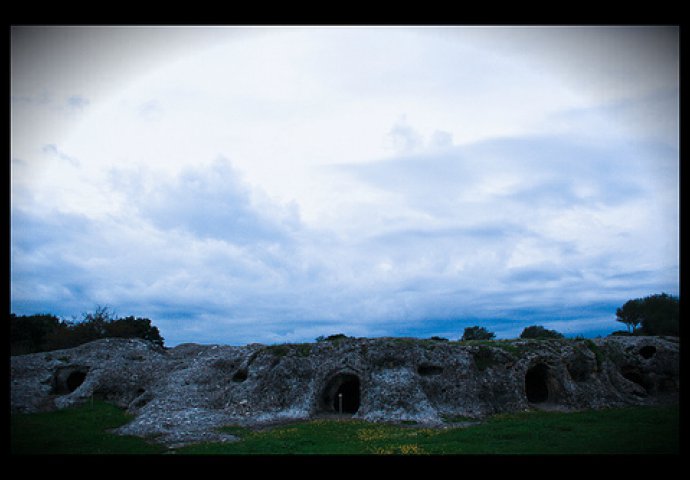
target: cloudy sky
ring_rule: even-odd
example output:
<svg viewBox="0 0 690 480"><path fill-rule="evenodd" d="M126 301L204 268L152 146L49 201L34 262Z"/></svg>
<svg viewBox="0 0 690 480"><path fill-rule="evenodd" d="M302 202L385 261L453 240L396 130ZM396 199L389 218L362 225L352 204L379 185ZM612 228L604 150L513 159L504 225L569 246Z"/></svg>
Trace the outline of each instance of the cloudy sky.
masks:
<svg viewBox="0 0 690 480"><path fill-rule="evenodd" d="M625 328L615 321L615 309L628 299L663 292L679 294L679 72L678 29L671 27L13 27L11 34L11 310L18 314L49 312L67 318L108 305L118 314L150 317L170 346L185 342L238 344L311 341L319 335L460 337L466 326L483 325L502 338L517 337L525 326L540 324L568 335L594 336Z"/></svg>

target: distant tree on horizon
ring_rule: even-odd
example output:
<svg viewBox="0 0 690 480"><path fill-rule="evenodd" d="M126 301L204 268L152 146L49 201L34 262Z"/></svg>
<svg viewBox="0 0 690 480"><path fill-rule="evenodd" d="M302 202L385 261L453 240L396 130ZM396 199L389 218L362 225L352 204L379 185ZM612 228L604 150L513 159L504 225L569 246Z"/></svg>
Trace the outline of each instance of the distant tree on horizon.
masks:
<svg viewBox="0 0 690 480"><path fill-rule="evenodd" d="M488 331L485 327L477 326L473 326L469 327L466 327L460 341L475 340L490 340L495 338L495 333Z"/></svg>
<svg viewBox="0 0 690 480"><path fill-rule="evenodd" d="M554 330L549 330L542 326L538 325L534 325L525 328L520 335L520 339L556 339L565 338L562 334Z"/></svg>
<svg viewBox="0 0 690 480"><path fill-rule="evenodd" d="M326 337L322 335L315 338L316 342L333 341L337 341L342 340L348 338L348 336L342 333L338 333L336 334L330 335Z"/></svg>
<svg viewBox="0 0 690 480"><path fill-rule="evenodd" d="M679 335L679 298L665 293L650 295L646 297L629 300L616 310L616 320L625 324L630 334L635 335Z"/></svg>

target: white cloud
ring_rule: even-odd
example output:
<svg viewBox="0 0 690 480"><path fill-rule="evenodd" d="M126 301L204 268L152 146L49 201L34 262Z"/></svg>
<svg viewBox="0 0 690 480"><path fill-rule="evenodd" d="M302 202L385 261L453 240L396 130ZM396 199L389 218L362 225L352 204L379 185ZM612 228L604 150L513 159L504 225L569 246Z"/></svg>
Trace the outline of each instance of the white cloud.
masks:
<svg viewBox="0 0 690 480"><path fill-rule="evenodd" d="M170 344L193 341L237 343L310 340L320 334L388 335L406 334L459 336L468 322L483 322L505 335L533 323L593 331L628 296L678 289L678 207L677 88L663 77L644 78L645 87L617 96L607 88L611 73L607 68L596 95L589 96L562 79L561 65L547 52L540 68L497 37L493 44L483 33L462 30L463 43L448 32L410 29L333 29L285 28L244 35L130 80L107 99L86 87L70 101L79 116L58 111L57 102L41 103L39 86L12 93L12 306L23 313L60 308L60 314L76 314L107 302L123 314L150 315ZM567 41L560 46L578 54L580 64L602 69L599 61ZM69 133L38 121L50 110L51 121L65 118ZM632 53L624 61L630 75L643 75L628 64ZM654 111L654 128L642 119ZM23 73L41 68L23 63Z"/></svg>
<svg viewBox="0 0 690 480"><path fill-rule="evenodd" d="M73 157L66 154L58 149L56 145L52 144L44 145L42 149L43 153L47 155L54 156L76 167L79 167L80 163L77 159Z"/></svg>
<svg viewBox="0 0 690 480"><path fill-rule="evenodd" d="M421 147L423 142L422 136L408 124L405 117L403 115L393 126L388 134L391 139L393 148L397 154L409 154Z"/></svg>

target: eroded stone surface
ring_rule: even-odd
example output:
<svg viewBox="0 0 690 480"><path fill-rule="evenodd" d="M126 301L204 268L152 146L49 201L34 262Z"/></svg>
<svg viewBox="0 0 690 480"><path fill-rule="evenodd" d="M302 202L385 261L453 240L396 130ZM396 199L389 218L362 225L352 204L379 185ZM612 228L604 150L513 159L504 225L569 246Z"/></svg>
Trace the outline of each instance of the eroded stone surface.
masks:
<svg viewBox="0 0 690 480"><path fill-rule="evenodd" d="M491 414L536 408L565 410L677 402L679 386L679 345L677 337L610 337L591 340L524 340L465 343L393 338L351 338L307 344L267 346L256 344L241 347L187 344L164 350L140 339L103 339L71 349L11 357L11 408L13 412L33 412L64 408L99 397L127 409L135 418L117 432L151 438L172 446L199 441L234 441L234 436L218 432L218 427L229 424L251 426L337 414L337 392L351 395L355 384L359 390L357 402L345 398L354 418L373 421L408 421L439 426L446 417L480 418ZM337 383L354 377L358 381L346 388Z"/></svg>

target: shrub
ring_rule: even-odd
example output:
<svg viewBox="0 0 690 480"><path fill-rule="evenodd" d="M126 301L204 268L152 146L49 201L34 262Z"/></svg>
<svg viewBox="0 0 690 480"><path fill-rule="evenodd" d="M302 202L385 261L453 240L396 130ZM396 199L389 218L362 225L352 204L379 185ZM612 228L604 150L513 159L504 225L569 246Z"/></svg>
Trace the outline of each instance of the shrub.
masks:
<svg viewBox="0 0 690 480"><path fill-rule="evenodd" d="M543 327L543 326L536 325L527 327L523 330L520 336L521 339L557 339L564 338L562 334L554 330L550 330Z"/></svg>
<svg viewBox="0 0 690 480"><path fill-rule="evenodd" d="M347 335L340 333L336 334L334 334L327 337L321 336L320 336L316 338L316 342L322 342L326 341L331 342L338 342L346 339L349 338Z"/></svg>
<svg viewBox="0 0 690 480"><path fill-rule="evenodd" d="M494 338L495 334L489 331L485 328L480 326L473 326L465 328L461 341L476 340L490 340Z"/></svg>

